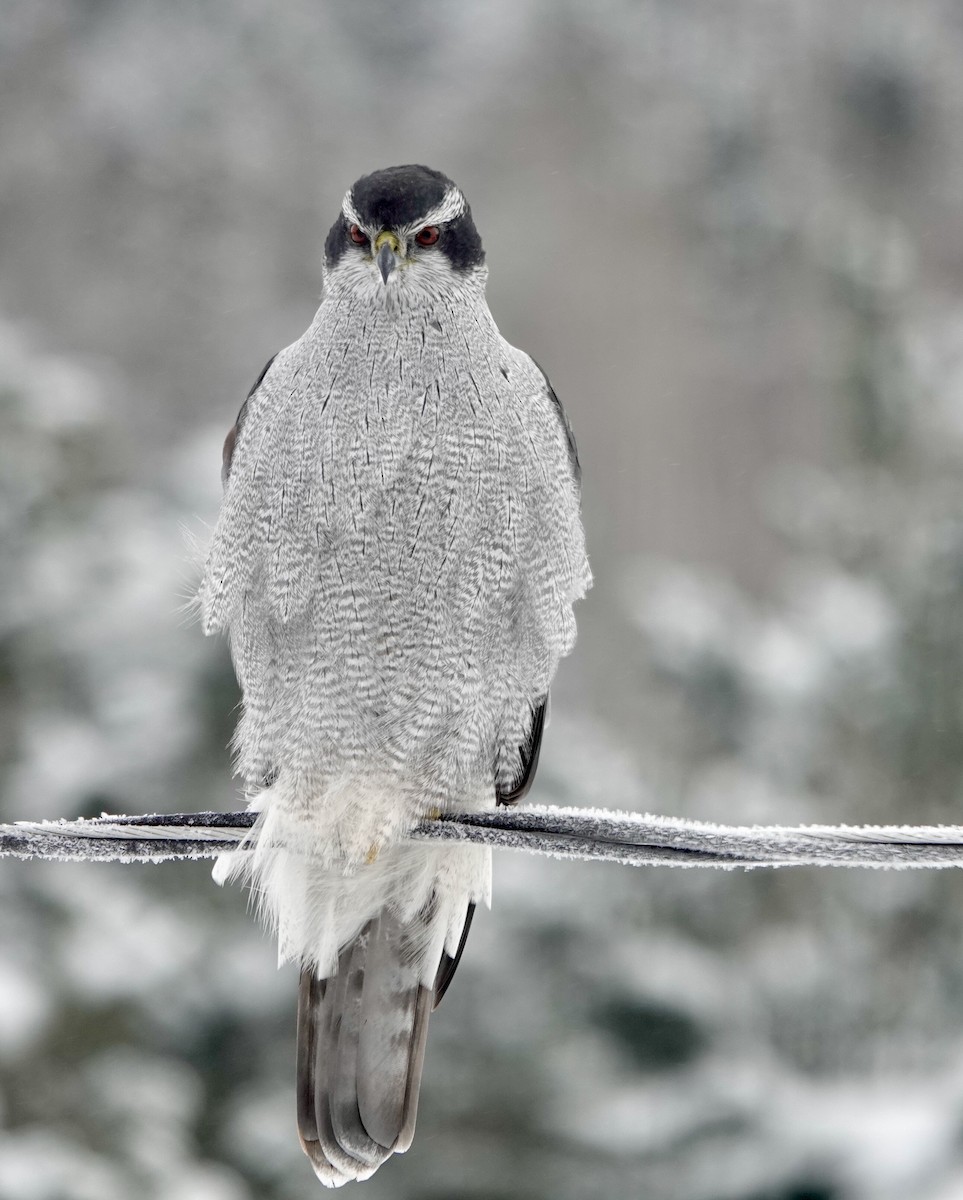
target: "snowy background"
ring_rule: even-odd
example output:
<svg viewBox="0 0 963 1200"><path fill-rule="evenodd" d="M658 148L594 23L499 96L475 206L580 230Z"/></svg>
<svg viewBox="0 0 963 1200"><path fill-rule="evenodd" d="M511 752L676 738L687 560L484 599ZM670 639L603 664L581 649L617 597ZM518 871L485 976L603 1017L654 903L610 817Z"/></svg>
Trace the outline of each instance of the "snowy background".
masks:
<svg viewBox="0 0 963 1200"><path fill-rule="evenodd" d="M504 334L545 364L578 432L596 587L580 610L580 646L561 671L534 800L630 808L727 821L962 821L963 805L963 16L948 0L567 0L227 3L0 0L0 793L3 819L235 806L227 746L237 694L224 645L204 640L183 609L196 583L195 550L217 513L220 440L265 360L307 326L319 295L321 244L346 188L362 171L422 160L451 174L467 191L490 256L490 302ZM433 1021L417 1140L363 1188L370 1200L908 1200L963 1198L963 882L956 873L639 871L502 856L496 864L495 910L477 920L457 982ZM320 1194L293 1128L294 971L281 970L237 890L216 890L203 863L137 867L1 862L0 882L0 1200L291 1200Z"/></svg>

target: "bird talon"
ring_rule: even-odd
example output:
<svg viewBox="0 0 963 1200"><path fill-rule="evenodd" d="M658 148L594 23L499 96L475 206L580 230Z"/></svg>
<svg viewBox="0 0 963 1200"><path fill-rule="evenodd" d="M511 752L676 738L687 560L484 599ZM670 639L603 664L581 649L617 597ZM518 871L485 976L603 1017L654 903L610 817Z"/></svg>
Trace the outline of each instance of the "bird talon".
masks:
<svg viewBox="0 0 963 1200"><path fill-rule="evenodd" d="M364 860L366 865L372 865L378 858L380 851L380 847L377 843L373 843L368 850Z"/></svg>

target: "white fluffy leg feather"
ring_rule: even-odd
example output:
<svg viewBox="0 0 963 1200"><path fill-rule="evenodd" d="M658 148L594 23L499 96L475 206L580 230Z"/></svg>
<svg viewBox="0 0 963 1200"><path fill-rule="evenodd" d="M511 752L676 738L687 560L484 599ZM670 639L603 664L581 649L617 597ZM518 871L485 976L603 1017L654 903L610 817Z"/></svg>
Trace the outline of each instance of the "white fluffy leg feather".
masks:
<svg viewBox="0 0 963 1200"><path fill-rule="evenodd" d="M336 790L337 803L314 801L309 808L282 778L255 798L258 819L242 849L221 856L214 865L214 879L221 884L234 877L249 883L261 918L278 936L279 962L294 961L313 966L322 979L336 970L340 949L357 936L366 921L386 907L408 925L432 901L436 918L421 930L423 939L442 938L436 950L452 953L461 935L468 903L490 903L490 853L478 846L404 843L404 830L416 824L423 815L398 804L398 795L356 780L354 793L363 803L342 804L343 785ZM430 984L436 965L427 945L414 948L424 965L424 983ZM359 806L367 812L364 822L357 819Z"/></svg>

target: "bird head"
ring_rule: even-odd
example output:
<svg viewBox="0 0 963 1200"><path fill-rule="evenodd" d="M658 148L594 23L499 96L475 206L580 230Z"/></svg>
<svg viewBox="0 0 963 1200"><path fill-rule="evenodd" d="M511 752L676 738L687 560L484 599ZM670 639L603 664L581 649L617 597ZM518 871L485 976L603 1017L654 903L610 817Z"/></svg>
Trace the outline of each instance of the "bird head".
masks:
<svg viewBox="0 0 963 1200"><path fill-rule="evenodd" d="M419 298L436 297L471 279L484 280L484 252L467 203L459 188L442 173L418 164L382 169L359 179L346 194L338 220L332 227L325 242L325 277L328 288L358 290L398 303L416 303Z"/></svg>

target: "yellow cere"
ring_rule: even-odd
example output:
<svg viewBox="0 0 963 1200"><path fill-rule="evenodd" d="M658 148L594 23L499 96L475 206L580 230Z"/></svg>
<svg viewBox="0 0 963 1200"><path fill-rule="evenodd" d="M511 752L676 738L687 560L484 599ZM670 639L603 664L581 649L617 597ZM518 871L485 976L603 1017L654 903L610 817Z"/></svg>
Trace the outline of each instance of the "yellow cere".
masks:
<svg viewBox="0 0 963 1200"><path fill-rule="evenodd" d="M394 233L384 229L376 238L374 242L374 250L376 254L384 245L388 245L394 253L400 254L401 250L400 242Z"/></svg>

